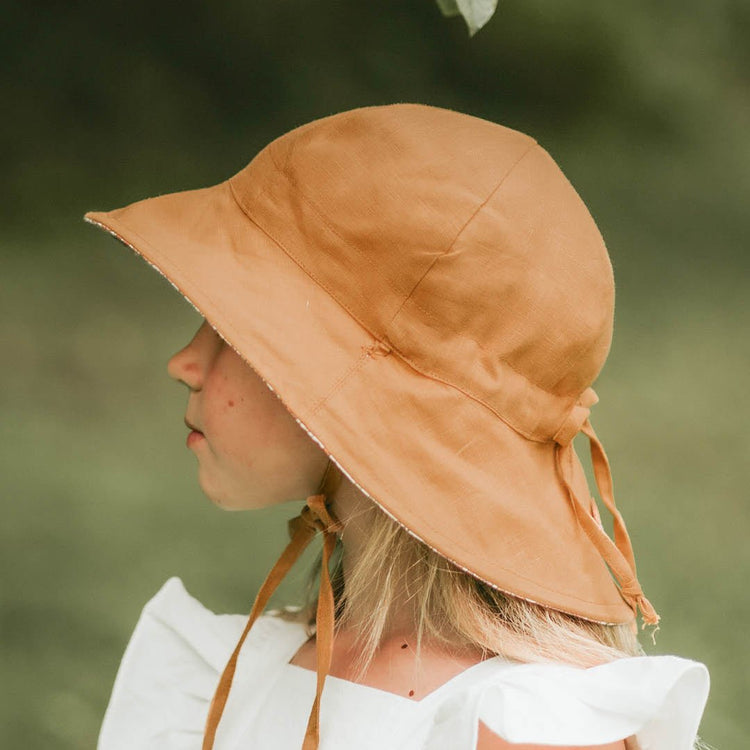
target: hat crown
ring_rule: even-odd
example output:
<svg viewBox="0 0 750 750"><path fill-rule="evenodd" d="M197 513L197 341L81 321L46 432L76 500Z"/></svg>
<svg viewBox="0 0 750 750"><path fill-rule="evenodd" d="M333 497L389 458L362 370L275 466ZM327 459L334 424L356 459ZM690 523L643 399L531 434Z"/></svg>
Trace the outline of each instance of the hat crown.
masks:
<svg viewBox="0 0 750 750"><path fill-rule="evenodd" d="M526 437L548 440L581 392L598 376L611 346L614 308L614 277L604 241L586 206L553 159L533 138L511 128L451 110L421 104L394 104L355 109L310 122L275 139L229 182L241 208L376 338L384 340L423 373L448 382L487 404Z"/></svg>
<svg viewBox="0 0 750 750"><path fill-rule="evenodd" d="M109 212L89 212L85 216L138 252L177 288L280 398L297 421L359 489L432 550L494 587L536 603L600 622L631 622L637 605L653 623L657 618L637 583L633 553L623 521L615 506L608 460L588 418L597 397L590 385L604 362L611 341L614 291L613 272L604 243L583 202L546 151L525 134L472 116L425 105L399 104L348 111L304 125L271 142L241 171L219 185L152 197ZM594 500L572 442L580 430L588 436L599 495L614 517L615 543L593 517ZM309 518L295 528L308 538Z"/></svg>

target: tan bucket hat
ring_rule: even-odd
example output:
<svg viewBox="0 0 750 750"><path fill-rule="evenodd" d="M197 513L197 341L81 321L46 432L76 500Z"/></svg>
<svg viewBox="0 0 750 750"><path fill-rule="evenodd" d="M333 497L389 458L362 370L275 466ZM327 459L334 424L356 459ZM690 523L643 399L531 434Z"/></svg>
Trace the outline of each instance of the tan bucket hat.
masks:
<svg viewBox="0 0 750 750"><path fill-rule="evenodd" d="M125 242L171 282L265 381L341 472L414 536L464 570L503 592L599 623L635 623L639 605L646 625L660 620L638 583L633 552L624 522L615 505L609 463L588 417L598 398L591 386L608 356L613 332L614 275L604 241L584 203L547 151L528 135L480 118L434 106L400 103L348 110L302 125L274 140L233 177L215 186L152 197L113 211L86 213L85 218ZM303 748L317 748L320 697L332 654L333 600L327 565L339 525L326 506L330 473L289 527L292 540L258 594L245 631L217 689L208 718L203 748L211 748L243 639L280 580L318 530L324 531L324 562L317 622L318 688ZM598 493L614 519L614 542L604 530L572 439L581 431L588 437Z"/></svg>

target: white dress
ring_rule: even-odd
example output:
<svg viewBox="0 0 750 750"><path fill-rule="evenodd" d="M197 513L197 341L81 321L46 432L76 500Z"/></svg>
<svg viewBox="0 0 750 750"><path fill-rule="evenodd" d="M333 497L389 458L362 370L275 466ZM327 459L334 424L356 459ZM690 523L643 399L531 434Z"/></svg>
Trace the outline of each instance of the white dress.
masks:
<svg viewBox="0 0 750 750"><path fill-rule="evenodd" d="M691 750L709 694L709 672L703 663L672 655L629 657L587 669L557 664L526 664L496 656L468 668L419 701L328 675L325 681L320 710L320 750L475 750L479 719L507 742L549 745L599 745L636 735L642 750ZM247 621L246 615L214 614L187 593L180 579L173 576L145 606L121 661L99 736L98 750L200 750L208 707L220 675ZM293 623L267 612L256 620L243 646L227 703L216 735L215 750L300 750L316 688L316 672L288 662L308 638L301 623Z"/></svg>

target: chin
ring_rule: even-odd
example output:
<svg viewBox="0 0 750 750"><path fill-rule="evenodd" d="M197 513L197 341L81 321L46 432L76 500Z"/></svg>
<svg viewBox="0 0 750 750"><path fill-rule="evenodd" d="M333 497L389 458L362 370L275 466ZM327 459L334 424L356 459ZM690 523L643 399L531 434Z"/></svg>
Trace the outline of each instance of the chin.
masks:
<svg viewBox="0 0 750 750"><path fill-rule="evenodd" d="M214 493L207 492L203 490L204 493L214 506L222 510L231 511L244 510L243 506L239 505L230 498L218 496Z"/></svg>
<svg viewBox="0 0 750 750"><path fill-rule="evenodd" d="M213 503L220 509L226 511L233 512L237 512L245 510L248 510L248 508L244 506L237 506L229 504Z"/></svg>
<svg viewBox="0 0 750 750"><path fill-rule="evenodd" d="M284 501L277 498L271 493L254 491L245 486L241 487L235 492L225 492L213 485L209 485L205 478L199 475L199 484L203 493L218 509L229 511L259 510L280 504Z"/></svg>
<svg viewBox="0 0 750 750"><path fill-rule="evenodd" d="M215 506L223 510L233 510L234 508L230 498L219 494L213 488L207 487L203 481L202 482L199 476L199 484L202 492L207 499Z"/></svg>

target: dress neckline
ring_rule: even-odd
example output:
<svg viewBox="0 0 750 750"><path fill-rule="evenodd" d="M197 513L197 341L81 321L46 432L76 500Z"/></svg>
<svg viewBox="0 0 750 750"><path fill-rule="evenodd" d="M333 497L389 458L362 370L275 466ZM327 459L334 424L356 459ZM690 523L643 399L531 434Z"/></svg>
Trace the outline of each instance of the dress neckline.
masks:
<svg viewBox="0 0 750 750"><path fill-rule="evenodd" d="M422 707L436 700L462 683L476 676L480 673L494 669L501 663L507 667L523 663L516 661L510 660L500 655L496 655L478 662L461 671L418 700L387 690L327 674L325 680L325 684L336 685L347 690L354 690L365 691L382 699L389 699L396 703L409 704L415 707ZM306 679L313 684L317 679L317 671L289 662L308 638L301 623L295 623L299 628L299 638L293 640L291 649L282 663L282 667L288 672L306 675Z"/></svg>

